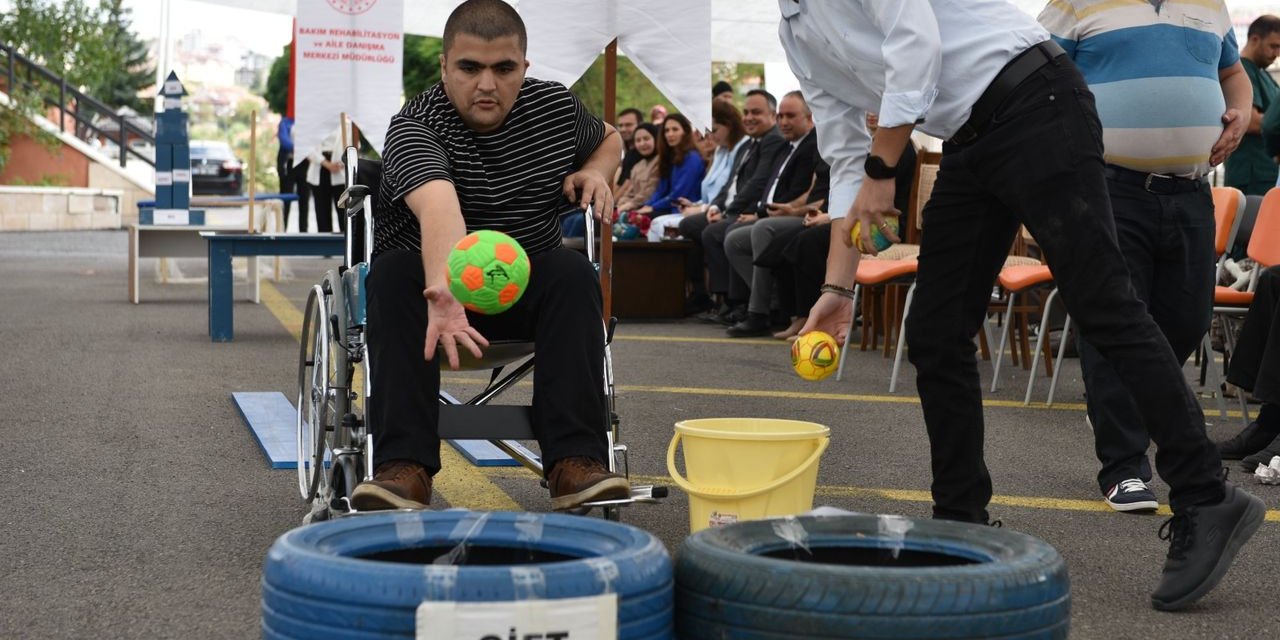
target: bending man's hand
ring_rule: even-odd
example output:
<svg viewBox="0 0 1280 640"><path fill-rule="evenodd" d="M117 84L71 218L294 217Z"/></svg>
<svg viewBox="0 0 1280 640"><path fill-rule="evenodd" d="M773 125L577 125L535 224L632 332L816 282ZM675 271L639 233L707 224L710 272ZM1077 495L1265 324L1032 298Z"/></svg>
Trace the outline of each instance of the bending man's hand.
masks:
<svg viewBox="0 0 1280 640"><path fill-rule="evenodd" d="M478 331L469 325L464 308L448 290L446 286L439 285L426 288L423 293L428 307L428 319L425 340L424 356L427 361L433 361L438 346L442 346L450 368L456 371L459 367L458 346L466 347L476 359L482 357L481 346L488 347L489 343Z"/></svg>
<svg viewBox="0 0 1280 640"><path fill-rule="evenodd" d="M872 230L878 228L886 238L896 243L901 241L884 220L884 215L899 213L894 206L893 201L895 190L895 180L885 180L865 179L846 218L847 222L839 228L845 247L855 247L850 232L854 221L861 222L860 231L861 244L865 254L875 255L878 253L871 239Z"/></svg>
<svg viewBox="0 0 1280 640"><path fill-rule="evenodd" d="M815 330L822 331L833 337L843 347L845 339L849 329L852 309L852 300L844 296L830 292L822 294L810 310L807 320L799 332L801 336Z"/></svg>
<svg viewBox="0 0 1280 640"><path fill-rule="evenodd" d="M563 192L567 199L578 204L584 211L588 205L593 205L595 218L600 220L603 212L612 212L614 208L614 203L612 191L608 183L600 173L589 169L585 169L568 175L565 179L563 185Z"/></svg>

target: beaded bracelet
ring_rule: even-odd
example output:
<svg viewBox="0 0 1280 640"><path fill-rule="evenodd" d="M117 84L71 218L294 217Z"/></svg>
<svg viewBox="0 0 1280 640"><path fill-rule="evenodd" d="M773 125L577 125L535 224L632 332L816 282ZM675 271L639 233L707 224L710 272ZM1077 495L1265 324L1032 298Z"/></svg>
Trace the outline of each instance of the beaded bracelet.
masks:
<svg viewBox="0 0 1280 640"><path fill-rule="evenodd" d="M820 289L820 293L832 293L850 299L854 299L854 290L837 285L828 283L822 285Z"/></svg>

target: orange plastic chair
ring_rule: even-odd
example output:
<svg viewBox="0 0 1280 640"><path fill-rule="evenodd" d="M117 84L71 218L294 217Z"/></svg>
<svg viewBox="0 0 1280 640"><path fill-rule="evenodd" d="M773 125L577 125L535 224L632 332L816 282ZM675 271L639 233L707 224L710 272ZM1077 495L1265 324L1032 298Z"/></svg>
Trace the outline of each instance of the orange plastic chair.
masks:
<svg viewBox="0 0 1280 640"><path fill-rule="evenodd" d="M1017 296L1040 288L1053 287L1044 305L1044 317L1047 318L1059 291L1055 285L1053 277L1048 265L1019 265L1007 266L1001 270L997 282L1008 294L1008 303L1006 311L1006 325L1001 334L1000 344L994 357L994 365L991 392L998 390L999 375L1003 359L1003 354L1014 324L1011 320L1015 301ZM1024 405L1029 405L1036 378L1035 371L1044 348L1045 336L1049 333L1042 319L1024 399ZM1053 369L1047 404L1052 405L1061 369L1061 364L1065 353L1066 337L1069 331L1071 319L1068 314L1063 325L1063 339L1060 343Z"/></svg>
<svg viewBox="0 0 1280 640"><path fill-rule="evenodd" d="M1245 206L1245 195L1239 190L1232 187L1212 187L1215 221L1215 254L1217 258L1215 273L1215 282L1221 281L1225 266L1228 249L1234 245ZM1213 366L1210 336L1207 331L1202 340L1201 348L1203 371L1202 381L1214 389L1220 414L1224 420L1228 417L1226 402L1222 390L1222 374ZM1248 304L1250 299L1246 292L1241 292L1225 287L1216 286L1214 296L1216 306L1220 304L1235 306ZM1244 412L1247 417L1247 404L1244 404Z"/></svg>
<svg viewBox="0 0 1280 640"><path fill-rule="evenodd" d="M1247 288L1243 292L1221 286L1215 288L1213 313L1221 319L1223 326L1225 359L1229 362L1230 355L1235 349L1234 338L1236 321L1242 321L1251 305L1260 270L1280 264L1280 189L1273 188L1264 195L1246 250L1247 255L1257 263ZM1247 403L1241 392L1239 396L1243 419L1246 424L1250 421ZM1221 404L1225 416L1225 401ZM1221 245L1225 254L1225 245ZM1204 341L1207 347L1207 335ZM1239 226L1237 221L1232 226Z"/></svg>
<svg viewBox="0 0 1280 640"><path fill-rule="evenodd" d="M836 380L841 380L846 357L849 351L849 343L853 330L853 325L861 297L865 296L867 288L895 284L905 284L913 281L916 273L918 264L916 258L893 260L884 260L864 257L859 261L855 276L854 293L849 329L846 333L844 342L842 346ZM867 323L864 317L864 331L867 330ZM890 391L894 390L893 380L891 380ZM910 301L910 290L907 300L908 306ZM886 342L890 339L886 336Z"/></svg>

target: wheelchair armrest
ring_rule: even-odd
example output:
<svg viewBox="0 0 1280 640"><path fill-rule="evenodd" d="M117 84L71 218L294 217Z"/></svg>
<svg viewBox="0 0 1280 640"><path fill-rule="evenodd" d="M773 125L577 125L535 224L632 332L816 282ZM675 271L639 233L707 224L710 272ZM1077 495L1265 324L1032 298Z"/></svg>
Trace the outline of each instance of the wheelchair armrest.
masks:
<svg viewBox="0 0 1280 640"><path fill-rule="evenodd" d="M371 187L360 184L356 184L347 188L341 195L337 206L345 210L349 208L354 203L362 202L371 192Z"/></svg>

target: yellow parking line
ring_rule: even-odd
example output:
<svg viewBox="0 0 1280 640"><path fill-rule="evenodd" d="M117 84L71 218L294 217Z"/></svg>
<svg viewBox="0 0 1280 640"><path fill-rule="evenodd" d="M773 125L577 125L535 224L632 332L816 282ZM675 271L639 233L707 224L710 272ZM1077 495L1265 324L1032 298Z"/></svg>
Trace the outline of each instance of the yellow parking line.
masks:
<svg viewBox="0 0 1280 640"><path fill-rule="evenodd" d="M452 505L487 510L519 510L520 506L508 495L490 481L488 477L532 478L524 469L474 467L449 447L441 447L443 471L435 477L435 488ZM878 403L919 404L919 397L864 394L854 394L636 385L619 385L615 388L621 392L826 400ZM1101 501L996 495L991 503L1004 506L1077 511L1110 512L1110 508ZM862 488L842 486L818 486L816 495L839 497L869 497L912 502L932 502L928 491ZM262 302L295 338L299 337L302 313L268 281L263 281ZM663 336L619 336L614 339L643 341L782 344L776 341L728 339L682 338ZM1019 401L986 399L983 404L987 407L1084 411L1085 403L1058 403L1050 407L1043 404L1024 405ZM450 383L487 385L486 379L444 373ZM633 482L672 485L669 477L632 475ZM1268 522L1280 522L1280 510L1269 510L1266 517ZM1228 412L1232 417L1240 417L1240 411ZM1160 512L1168 516L1168 507L1162 507ZM524 381L517 384L531 386L532 382Z"/></svg>
<svg viewBox="0 0 1280 640"><path fill-rule="evenodd" d="M452 506L458 506L476 510L499 511L523 511L522 507L513 499L449 446L441 446L442 470L434 477L433 490ZM261 285L261 298L264 305L296 340L300 338L303 313L268 281L264 280ZM534 477L525 471L526 477Z"/></svg>
<svg viewBox="0 0 1280 640"><path fill-rule="evenodd" d="M994 495L990 504L1002 506L1061 511L1098 512L1113 513L1112 509L1100 500L1087 500L1044 497ZM930 491L880 488L868 488L834 485L818 485L814 494L818 497L868 498L900 502L914 502L933 503ZM669 476L631 474L629 479L635 484L648 484L670 487L675 486ZM519 470L509 467L489 467L484 469L484 474L491 477L506 478L519 478ZM1280 510L1268 510L1265 519L1270 522L1280 522ZM1161 506L1157 514L1166 516L1173 515L1167 506Z"/></svg>

